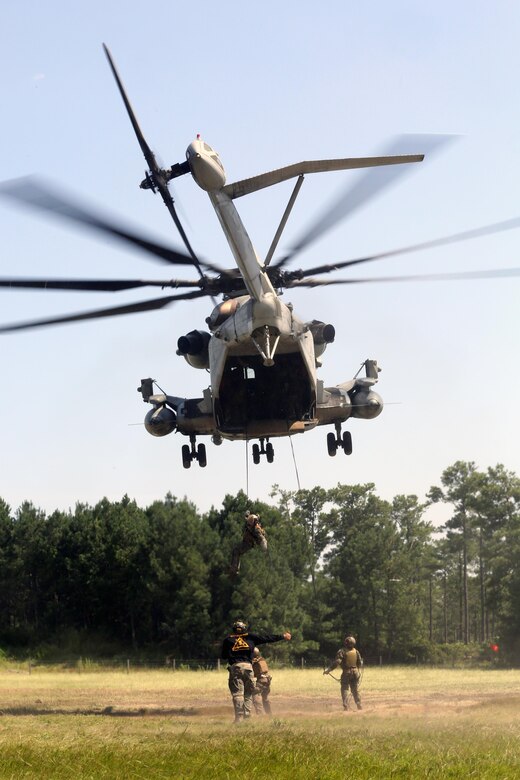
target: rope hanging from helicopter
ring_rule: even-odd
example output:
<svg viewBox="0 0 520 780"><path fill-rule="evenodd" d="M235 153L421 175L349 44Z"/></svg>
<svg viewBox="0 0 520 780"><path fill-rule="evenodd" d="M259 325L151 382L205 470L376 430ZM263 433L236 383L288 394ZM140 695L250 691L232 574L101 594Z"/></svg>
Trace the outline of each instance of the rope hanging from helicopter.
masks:
<svg viewBox="0 0 520 780"><path fill-rule="evenodd" d="M298 469L295 456L293 444L292 440L292 436L289 436L289 440L290 442L293 460L298 488L300 492L301 488Z"/></svg>
<svg viewBox="0 0 520 780"><path fill-rule="evenodd" d="M245 442L245 449L246 471L246 496L249 500L249 441L246 437Z"/></svg>

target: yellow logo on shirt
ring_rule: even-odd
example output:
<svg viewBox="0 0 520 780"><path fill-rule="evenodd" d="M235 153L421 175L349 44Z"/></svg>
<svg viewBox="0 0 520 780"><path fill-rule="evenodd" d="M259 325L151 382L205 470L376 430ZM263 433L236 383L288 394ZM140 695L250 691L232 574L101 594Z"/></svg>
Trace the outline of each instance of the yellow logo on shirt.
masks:
<svg viewBox="0 0 520 780"><path fill-rule="evenodd" d="M240 635L236 637L236 640L232 648L232 651L237 651L245 649L250 649L248 643L244 640L244 635Z"/></svg>

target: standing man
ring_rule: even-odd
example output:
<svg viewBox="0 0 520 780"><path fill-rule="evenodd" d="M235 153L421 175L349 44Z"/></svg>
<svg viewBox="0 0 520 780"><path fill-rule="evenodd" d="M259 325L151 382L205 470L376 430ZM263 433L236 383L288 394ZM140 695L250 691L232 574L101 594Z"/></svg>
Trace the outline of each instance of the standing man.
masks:
<svg viewBox="0 0 520 780"><path fill-rule="evenodd" d="M236 544L233 549L232 558L230 569L230 575L232 578L237 576L240 566L240 559L242 555L257 545L263 552L267 552L267 540L263 529L260 523L260 519L259 515L252 513L248 509L245 513L245 524L244 524L242 541Z"/></svg>
<svg viewBox="0 0 520 780"><path fill-rule="evenodd" d="M255 691L255 682L252 663L254 649L256 645L271 643L283 640L287 641L291 640L291 635L288 631L282 634L262 635L248 633L246 623L240 620L233 622L233 633L224 639L222 647L221 657L228 662L229 679L228 684L232 696L235 716L235 724L251 717L253 695Z"/></svg>
<svg viewBox="0 0 520 780"><path fill-rule="evenodd" d="M344 647L337 652L334 662L323 672L324 675L329 673L340 665L342 670L341 681L341 693L344 711L349 709L348 699L350 690L353 698L358 710L362 710L362 707L358 689L363 663L360 653L356 648L356 641L353 636L347 635L344 640Z"/></svg>
<svg viewBox="0 0 520 780"><path fill-rule="evenodd" d="M270 689L272 677L269 672L269 668L267 662L261 654L259 649L255 647L253 653L253 659L252 663L256 686L255 692L253 694L253 702L256 714L260 715L264 713L271 717L271 708L269 699Z"/></svg>

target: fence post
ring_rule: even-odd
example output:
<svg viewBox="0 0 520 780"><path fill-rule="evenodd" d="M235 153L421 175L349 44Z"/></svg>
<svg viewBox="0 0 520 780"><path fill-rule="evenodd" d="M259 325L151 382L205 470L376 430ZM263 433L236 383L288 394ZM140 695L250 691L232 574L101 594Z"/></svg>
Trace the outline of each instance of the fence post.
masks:
<svg viewBox="0 0 520 780"><path fill-rule="evenodd" d="M130 659L127 658L126 666L127 668L127 674L131 673L130 672Z"/></svg>
<svg viewBox="0 0 520 780"><path fill-rule="evenodd" d="M303 657L301 657L301 668L303 671L305 663L305 662Z"/></svg>
<svg viewBox="0 0 520 780"><path fill-rule="evenodd" d="M176 672L176 660L174 657L172 660L172 671Z"/></svg>
<svg viewBox="0 0 520 780"><path fill-rule="evenodd" d="M220 672L221 666L221 660L219 657L217 660L217 671Z"/></svg>
<svg viewBox="0 0 520 780"><path fill-rule="evenodd" d="M382 666L382 655L380 655L379 658L379 665Z"/></svg>

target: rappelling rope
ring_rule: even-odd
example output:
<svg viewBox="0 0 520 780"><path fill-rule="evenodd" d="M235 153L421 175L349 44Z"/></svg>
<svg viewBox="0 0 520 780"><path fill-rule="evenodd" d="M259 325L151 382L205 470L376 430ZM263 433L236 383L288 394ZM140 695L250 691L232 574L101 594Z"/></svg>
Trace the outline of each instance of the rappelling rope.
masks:
<svg viewBox="0 0 520 780"><path fill-rule="evenodd" d="M246 470L246 496L249 500L249 461L248 446L249 442L247 438L246 437L245 444L245 448Z"/></svg>
<svg viewBox="0 0 520 780"><path fill-rule="evenodd" d="M333 679L339 682L341 682L341 678L339 678L334 675L330 672L327 672L327 675Z"/></svg>
<svg viewBox="0 0 520 780"><path fill-rule="evenodd" d="M289 436L293 459L295 470L298 488L298 490L301 490L299 475L296 461L295 456L293 444L292 440L292 436Z"/></svg>
<svg viewBox="0 0 520 780"><path fill-rule="evenodd" d="M364 667L363 663L359 671L358 686L358 691L361 685L363 678ZM347 708L351 703L353 700L353 696L350 687L347 692ZM326 672L329 677L340 683L342 682L341 678L334 675L330 672Z"/></svg>

